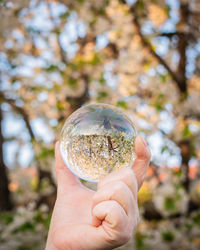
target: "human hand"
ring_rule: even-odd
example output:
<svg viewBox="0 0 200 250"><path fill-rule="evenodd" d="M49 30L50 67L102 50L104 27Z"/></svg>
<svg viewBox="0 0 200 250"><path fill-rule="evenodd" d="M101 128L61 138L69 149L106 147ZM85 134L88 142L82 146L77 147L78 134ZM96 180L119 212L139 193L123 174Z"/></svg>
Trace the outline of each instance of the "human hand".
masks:
<svg viewBox="0 0 200 250"><path fill-rule="evenodd" d="M137 157L131 169L125 168L107 175L106 177L99 181L98 185L97 192L88 189L82 185L78 179L65 165L61 157L59 149L59 144L57 141L55 150L56 164L56 172L58 184L57 197L52 217L47 241L46 250L96 250L111 249L123 245L131 238L139 217L137 199L137 193L143 182L150 160L150 151L145 142L141 136L137 136L135 146L136 153Z"/></svg>

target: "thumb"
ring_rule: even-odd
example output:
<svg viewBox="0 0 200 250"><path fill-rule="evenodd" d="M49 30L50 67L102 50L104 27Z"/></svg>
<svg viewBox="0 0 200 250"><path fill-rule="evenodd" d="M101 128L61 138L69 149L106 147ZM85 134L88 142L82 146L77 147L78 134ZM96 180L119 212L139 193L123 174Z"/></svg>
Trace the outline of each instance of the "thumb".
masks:
<svg viewBox="0 0 200 250"><path fill-rule="evenodd" d="M147 145L147 144L143 138L143 137L139 135L139 136L136 137L135 147L136 155L136 159L133 165L132 169L133 169L137 179L139 188L141 187L145 177L146 173L148 169L151 156L150 150Z"/></svg>
<svg viewBox="0 0 200 250"><path fill-rule="evenodd" d="M68 168L64 162L61 155L60 150L60 143L58 142L56 142L55 149L55 167L57 179L58 189L58 194L60 193L64 194L63 193L69 192L68 191L76 186L76 188L79 186L81 186L81 184L79 180Z"/></svg>

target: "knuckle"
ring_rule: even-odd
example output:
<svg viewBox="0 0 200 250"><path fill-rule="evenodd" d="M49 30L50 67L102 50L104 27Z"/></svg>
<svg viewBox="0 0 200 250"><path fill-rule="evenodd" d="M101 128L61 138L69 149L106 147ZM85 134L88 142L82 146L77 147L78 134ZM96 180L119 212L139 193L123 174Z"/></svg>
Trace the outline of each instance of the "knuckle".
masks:
<svg viewBox="0 0 200 250"><path fill-rule="evenodd" d="M119 244L117 244L119 241L119 235L115 232L107 232L107 240L106 238L107 242L109 242L112 246L117 245Z"/></svg>
<svg viewBox="0 0 200 250"><path fill-rule="evenodd" d="M114 233L110 235L109 240L110 242L114 244L114 243L118 245L118 246L122 245L126 243L131 239L133 234L132 230L128 230L130 229L126 230L120 231L118 233Z"/></svg>
<svg viewBox="0 0 200 250"><path fill-rule="evenodd" d="M106 238L107 242L108 242L113 246L119 246L124 244L129 241L132 235L130 232L123 233L125 232L121 231L109 231L111 232L107 232L107 240Z"/></svg>
<svg viewBox="0 0 200 250"><path fill-rule="evenodd" d="M113 246L120 246L126 243L132 238L132 234L130 230L129 232L125 233L121 232L116 233L116 232L109 233L108 238L107 236L107 241Z"/></svg>

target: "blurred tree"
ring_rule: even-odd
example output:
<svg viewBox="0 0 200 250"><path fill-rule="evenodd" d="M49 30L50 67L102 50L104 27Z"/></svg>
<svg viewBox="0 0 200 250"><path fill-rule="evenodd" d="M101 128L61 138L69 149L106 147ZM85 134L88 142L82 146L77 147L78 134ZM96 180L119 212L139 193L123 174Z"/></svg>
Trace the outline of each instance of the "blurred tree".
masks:
<svg viewBox="0 0 200 250"><path fill-rule="evenodd" d="M7 170L4 162L3 155L3 137L2 132L1 132L0 132L0 201L0 211L9 210L12 208L12 204L10 198L10 193L8 187L9 181L8 183ZM0 130L1 131L2 131L1 127L1 123L3 118L2 113L1 107L0 109Z"/></svg>
<svg viewBox="0 0 200 250"><path fill-rule="evenodd" d="M199 1L179 0L174 1L148 0L133 0L125 1L105 0L95 1L85 0L39 1L1 1L0 13L4 17L1 26L1 52L0 56L1 74L1 100L3 113L10 113L24 121L28 136L18 133L13 136L4 136L5 141L14 141L18 143L18 152L22 145L31 144L34 155L33 164L37 167L39 179L37 188L41 189L46 179L54 188L51 194L55 194L55 188L50 170L53 162L53 142L57 139L59 130L68 115L85 103L94 101L110 103L119 106L125 110L132 116L139 130L149 137L149 143L154 147L156 142L151 139L151 135L159 135L162 142L160 148L160 156L153 155L152 161L158 164L166 164L167 159L174 155L182 157L182 164L184 171L184 184L189 187L188 169L189 159L199 156L200 122L200 63ZM187 140L189 147L186 160L183 148ZM46 134L38 133L42 126L46 128ZM5 172L1 177L0 184L5 178ZM54 135L50 139L46 139L50 133Z"/></svg>

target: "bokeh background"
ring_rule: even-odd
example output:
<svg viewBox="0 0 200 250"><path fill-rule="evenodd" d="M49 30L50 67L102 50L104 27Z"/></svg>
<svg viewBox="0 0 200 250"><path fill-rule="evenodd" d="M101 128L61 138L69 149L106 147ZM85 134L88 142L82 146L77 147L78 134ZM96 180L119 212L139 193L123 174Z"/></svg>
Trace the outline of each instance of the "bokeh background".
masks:
<svg viewBox="0 0 200 250"><path fill-rule="evenodd" d="M0 99L1 103L0 116L0 162L0 250L37 250L44 249L45 242L52 210L56 195L56 182L54 172L54 145L64 121L72 112L86 103L101 102L116 105L128 113L140 132L146 139L151 149L152 155L151 163L146 180L138 195L141 217L141 221L131 241L121 249L163 249L200 249L200 99L200 1L196 0L66 0L30 0L6 1L0 0Z"/></svg>

